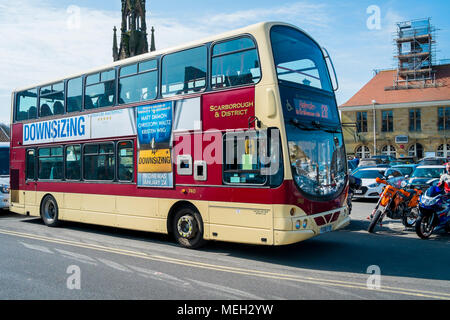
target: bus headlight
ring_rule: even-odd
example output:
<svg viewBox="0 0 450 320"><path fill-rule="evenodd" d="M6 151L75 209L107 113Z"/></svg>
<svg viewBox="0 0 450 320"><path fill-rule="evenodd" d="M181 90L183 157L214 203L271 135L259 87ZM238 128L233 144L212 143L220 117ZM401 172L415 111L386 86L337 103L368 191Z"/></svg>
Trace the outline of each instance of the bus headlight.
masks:
<svg viewBox="0 0 450 320"><path fill-rule="evenodd" d="M306 218L303 222L303 226L302 224L303 228L306 228L308 224L308 222Z"/></svg>
<svg viewBox="0 0 450 320"><path fill-rule="evenodd" d="M297 230L300 229L301 224L300 220L297 220L295 226Z"/></svg>

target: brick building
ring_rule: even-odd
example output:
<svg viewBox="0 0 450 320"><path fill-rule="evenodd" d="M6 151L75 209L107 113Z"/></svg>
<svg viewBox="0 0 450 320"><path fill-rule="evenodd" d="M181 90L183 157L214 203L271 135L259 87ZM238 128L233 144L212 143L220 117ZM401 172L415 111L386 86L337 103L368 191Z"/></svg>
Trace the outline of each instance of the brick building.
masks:
<svg viewBox="0 0 450 320"><path fill-rule="evenodd" d="M422 86L412 86L405 88L393 88L392 84L397 75L397 69L378 72L367 84L348 101L339 107L342 118L347 153L362 158L380 154L393 155L398 158L412 156L419 158L426 156L450 156L450 64L433 66L435 80L432 85L426 83Z"/></svg>

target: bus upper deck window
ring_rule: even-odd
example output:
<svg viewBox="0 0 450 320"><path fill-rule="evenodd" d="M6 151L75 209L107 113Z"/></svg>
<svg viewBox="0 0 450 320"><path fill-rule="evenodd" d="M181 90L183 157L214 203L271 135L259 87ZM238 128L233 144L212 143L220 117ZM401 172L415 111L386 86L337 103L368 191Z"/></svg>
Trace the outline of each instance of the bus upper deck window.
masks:
<svg viewBox="0 0 450 320"><path fill-rule="evenodd" d="M20 121L32 119L37 119L37 89L35 88L31 89L25 91L19 92L16 97L16 121Z"/></svg>
<svg viewBox="0 0 450 320"><path fill-rule="evenodd" d="M116 92L115 83L115 70L109 70L87 76L86 81L84 109L89 109L105 107L113 106L115 102L115 90Z"/></svg>
<svg viewBox="0 0 450 320"><path fill-rule="evenodd" d="M40 88L40 99L39 116L42 117L64 114L65 110L64 105L65 96L64 98L64 82L54 84L50 85Z"/></svg>
<svg viewBox="0 0 450 320"><path fill-rule="evenodd" d="M187 94L202 91L206 86L207 56L207 51L205 46L195 48L169 54L163 57L162 68L162 94L164 97L171 96L178 94Z"/></svg>
<svg viewBox="0 0 450 320"><path fill-rule="evenodd" d="M158 79L157 63L156 59L122 67L120 70L119 83L119 92L118 96L119 100L119 104L131 103L155 99L157 95Z"/></svg>
<svg viewBox="0 0 450 320"><path fill-rule="evenodd" d="M222 88L257 83L261 77L261 73L257 49L253 40L248 37L243 37L241 38L235 39L215 44L213 48L212 69L212 76L211 83L213 88Z"/></svg>

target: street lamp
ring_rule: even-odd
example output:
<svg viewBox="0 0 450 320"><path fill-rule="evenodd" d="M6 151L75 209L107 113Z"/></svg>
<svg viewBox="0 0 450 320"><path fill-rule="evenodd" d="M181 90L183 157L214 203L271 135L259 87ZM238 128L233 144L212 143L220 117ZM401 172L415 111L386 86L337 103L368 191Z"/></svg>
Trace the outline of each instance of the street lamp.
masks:
<svg viewBox="0 0 450 320"><path fill-rule="evenodd" d="M374 148L374 154L375 156L377 152L375 151L377 150L376 145L376 119L375 104L377 103L376 100L372 100L373 112L373 130Z"/></svg>

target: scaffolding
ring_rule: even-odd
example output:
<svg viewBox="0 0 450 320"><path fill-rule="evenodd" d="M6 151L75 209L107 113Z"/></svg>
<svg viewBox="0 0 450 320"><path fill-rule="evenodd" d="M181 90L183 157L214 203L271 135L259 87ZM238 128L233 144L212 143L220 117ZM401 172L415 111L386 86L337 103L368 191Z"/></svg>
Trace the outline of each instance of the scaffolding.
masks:
<svg viewBox="0 0 450 320"><path fill-rule="evenodd" d="M406 21L397 23L397 30L394 36L394 41L395 59L397 63L397 72L394 79L393 87L385 89L397 90L402 89L419 88L436 87L436 82L434 66L436 65L436 34L437 30L431 23L431 18L422 19Z"/></svg>

